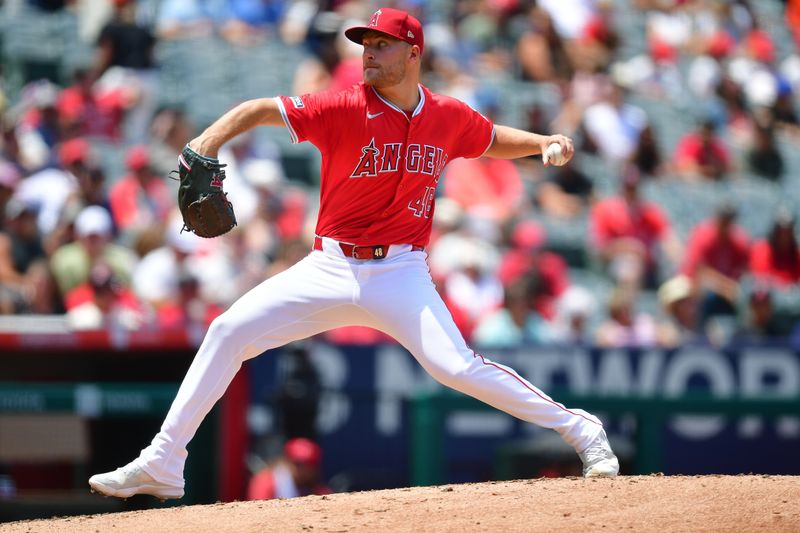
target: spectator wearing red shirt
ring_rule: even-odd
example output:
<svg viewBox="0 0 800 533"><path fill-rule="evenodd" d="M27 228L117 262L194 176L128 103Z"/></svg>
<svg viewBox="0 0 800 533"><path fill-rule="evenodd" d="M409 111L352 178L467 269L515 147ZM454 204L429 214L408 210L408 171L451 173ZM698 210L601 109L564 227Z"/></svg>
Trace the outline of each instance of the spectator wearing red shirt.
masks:
<svg viewBox="0 0 800 533"><path fill-rule="evenodd" d="M788 0L786 8L786 19L788 28L793 32L796 44L796 46L800 47L800 0Z"/></svg>
<svg viewBox="0 0 800 533"><path fill-rule="evenodd" d="M193 327L197 327L203 330L207 330L213 320L224 311L215 303L204 300L200 292L200 284L198 279L183 269L178 275L176 297L166 301L156 309L156 322L161 329L181 329L186 331Z"/></svg>
<svg viewBox="0 0 800 533"><path fill-rule="evenodd" d="M691 278L701 291L700 323L704 326L710 317L718 315L736 315L736 303L738 298L740 278L747 272L750 254L749 238L744 230L735 223L737 212L733 205L724 204L717 209L713 218L700 223L692 232L688 240L687 251L681 271Z"/></svg>
<svg viewBox="0 0 800 533"><path fill-rule="evenodd" d="M71 327L78 330L94 330L106 327L131 330L138 329L145 322L145 316L140 304L134 293L127 287L123 285L115 275L111 266L101 261L93 264L87 280L67 293L65 300L68 321Z"/></svg>
<svg viewBox="0 0 800 533"><path fill-rule="evenodd" d="M282 456L272 464L266 467L253 476L248 487L248 500L262 500L280 498L288 498L311 495L322 495L332 493L331 489L319 481L322 456L321 448L311 440L304 438L293 438L286 442Z"/></svg>
<svg viewBox="0 0 800 533"><path fill-rule="evenodd" d="M731 159L729 151L723 142L715 133L715 126L712 121L706 120L699 125L696 131L688 133L679 141L675 151L674 158L677 172L683 177L690 180L703 179L709 179L716 180L724 178L726 174L732 170Z"/></svg>
<svg viewBox="0 0 800 533"><path fill-rule="evenodd" d="M759 281L769 285L783 287L800 282L800 249L794 232L795 221L793 216L787 211L780 211L777 216L768 236L755 242L750 250L750 270L754 277Z"/></svg>
<svg viewBox="0 0 800 533"><path fill-rule="evenodd" d="M444 195L454 200L467 211L498 221L505 221L510 217L524 196L522 179L516 165L509 160L486 158L472 159L460 158L450 162L444 185Z"/></svg>
<svg viewBox="0 0 800 533"><path fill-rule="evenodd" d="M94 79L89 71L82 69L77 69L74 74L74 83L60 93L57 103L57 108L63 131L69 135L99 137L115 141L121 139L122 127L126 105L125 98L121 91L98 91L94 86Z"/></svg>
<svg viewBox="0 0 800 533"><path fill-rule="evenodd" d="M137 145L128 150L126 157L126 165L130 172L114 184L109 192L111 211L115 224L120 231L129 235L134 235L156 224L165 223L174 203L173 194L162 178L154 174L151 168L149 150L145 146Z"/></svg>
<svg viewBox="0 0 800 533"><path fill-rule="evenodd" d="M627 165L623 172L621 194L601 200L593 207L590 217L590 238L594 251L616 281L623 285L655 287L658 281L657 251L659 246L671 262L678 264L681 253L681 246L671 227L668 217L656 204L643 200L638 193L641 180L640 170L632 165Z"/></svg>
<svg viewBox="0 0 800 533"><path fill-rule="evenodd" d="M557 300L570 285L567 264L561 256L541 249L546 237L543 229L535 221L524 221L517 224L511 235L511 248L502 256L497 275L503 286L507 289L527 276L532 276L536 281L535 286L529 292L529 306L540 316L546 320L551 320L555 317Z"/></svg>

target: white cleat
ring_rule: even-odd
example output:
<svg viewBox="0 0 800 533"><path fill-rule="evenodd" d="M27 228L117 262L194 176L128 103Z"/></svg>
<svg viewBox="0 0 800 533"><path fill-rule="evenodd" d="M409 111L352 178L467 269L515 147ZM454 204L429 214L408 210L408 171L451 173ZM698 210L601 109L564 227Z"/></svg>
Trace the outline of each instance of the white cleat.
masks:
<svg viewBox="0 0 800 533"><path fill-rule="evenodd" d="M595 439L586 449L578 453L583 463L583 474L584 478L600 477L617 477L619 470L619 463L617 458L611 448L605 431L601 429L601 431Z"/></svg>
<svg viewBox="0 0 800 533"><path fill-rule="evenodd" d="M125 499L137 494L145 494L155 496L163 501L167 499L177 499L184 496L184 488L168 485L155 480L135 463L132 462L111 472L93 475L88 481L92 491L96 491L106 496L112 496Z"/></svg>

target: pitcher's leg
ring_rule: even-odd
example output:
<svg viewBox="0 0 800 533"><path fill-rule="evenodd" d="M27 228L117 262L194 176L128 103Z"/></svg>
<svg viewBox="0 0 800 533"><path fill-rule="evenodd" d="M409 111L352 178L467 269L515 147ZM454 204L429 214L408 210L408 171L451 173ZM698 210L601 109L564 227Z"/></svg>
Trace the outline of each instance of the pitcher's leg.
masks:
<svg viewBox="0 0 800 533"><path fill-rule="evenodd" d="M361 312L349 302L352 292L345 279L323 279L333 274L314 267L313 262L307 258L288 270L264 282L244 295L212 323L182 383L159 432L148 446L141 453L136 463L156 480L172 485L183 486L183 470L187 455L186 446L196 432L200 424L225 391L243 362L266 351L335 327L354 323ZM343 296L338 299L336 291L340 291ZM329 287L316 287L319 283Z"/></svg>
<svg viewBox="0 0 800 533"><path fill-rule="evenodd" d="M423 260L419 266L409 265L387 276L385 282L380 283L378 275L370 281L368 308L383 324L382 329L403 344L432 376L445 385L476 398L518 418L557 431L565 441L578 451L582 451L594 441L602 430L602 425L596 417L582 410L568 408L555 401L507 366L492 361L470 349L457 328L448 310L433 286Z"/></svg>

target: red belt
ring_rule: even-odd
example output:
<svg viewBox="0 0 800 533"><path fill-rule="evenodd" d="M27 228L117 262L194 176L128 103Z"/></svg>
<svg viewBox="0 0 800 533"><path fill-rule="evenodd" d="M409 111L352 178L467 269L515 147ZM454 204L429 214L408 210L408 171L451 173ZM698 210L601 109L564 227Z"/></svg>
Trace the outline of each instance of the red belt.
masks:
<svg viewBox="0 0 800 533"><path fill-rule="evenodd" d="M361 260L377 260L385 258L389 252L390 245L379 245L363 246L350 244L339 242L338 244L345 256ZM322 238L315 235L313 246L314 250L323 251ZM410 251L421 251L425 249L422 246L413 245Z"/></svg>

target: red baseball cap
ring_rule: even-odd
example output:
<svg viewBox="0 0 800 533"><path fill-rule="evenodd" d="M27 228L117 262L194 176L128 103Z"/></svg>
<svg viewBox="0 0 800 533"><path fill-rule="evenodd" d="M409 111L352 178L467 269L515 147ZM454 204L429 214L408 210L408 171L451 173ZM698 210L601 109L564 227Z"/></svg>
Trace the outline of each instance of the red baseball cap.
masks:
<svg viewBox="0 0 800 533"><path fill-rule="evenodd" d="M148 147L141 145L136 145L129 149L126 155L126 163L129 169L135 171L143 169L149 166L150 162L150 157Z"/></svg>
<svg viewBox="0 0 800 533"><path fill-rule="evenodd" d="M88 141L82 138L73 138L63 143L59 149L59 158L62 165L67 166L86 161L88 157L90 149Z"/></svg>
<svg viewBox="0 0 800 533"><path fill-rule="evenodd" d="M293 438L286 442L284 446L284 456L292 462L317 466L321 463L322 453L321 449L317 444L310 440L305 438Z"/></svg>
<svg viewBox="0 0 800 533"><path fill-rule="evenodd" d="M379 8L371 17L368 24L364 26L351 27L345 31L345 36L350 40L358 44L363 44L363 37L364 33L371 30L380 32L396 38L413 45L417 45L422 52L424 45L424 38L421 23L414 17L403 11L391 8Z"/></svg>

